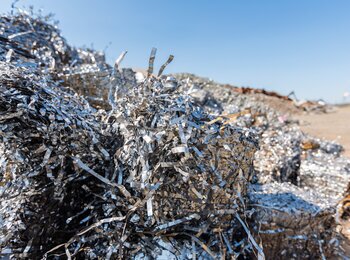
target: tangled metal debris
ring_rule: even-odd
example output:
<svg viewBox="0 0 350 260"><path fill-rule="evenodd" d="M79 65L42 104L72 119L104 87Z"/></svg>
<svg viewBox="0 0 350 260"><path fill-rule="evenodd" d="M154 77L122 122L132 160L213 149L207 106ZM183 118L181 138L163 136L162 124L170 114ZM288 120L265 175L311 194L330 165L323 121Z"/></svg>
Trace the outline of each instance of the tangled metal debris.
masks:
<svg viewBox="0 0 350 260"><path fill-rule="evenodd" d="M350 161L341 156L342 146L316 139L301 132L295 121L249 93L188 74L164 76L163 71L172 60L172 55L161 67L156 77L153 72L156 50L152 49L147 74L137 73L130 69L121 69L120 65L126 53L122 53L113 67L106 63L103 54L92 50L71 48L55 26L50 24L48 18L22 12L0 16L0 253L1 257L40 259L114 259L118 258L199 259L274 258L295 259L335 257L346 259L346 240L339 231L334 216L338 201L346 190L350 179Z"/></svg>
<svg viewBox="0 0 350 260"><path fill-rule="evenodd" d="M241 127L247 127L257 134L260 148L254 155L255 176L253 178L254 185L248 185L249 206L253 211L249 223L253 233L258 241L262 243L266 256L270 258L295 259L334 258L346 259L350 252L349 241L342 236L341 232L349 234L350 224L348 216L349 206L347 197L343 200L340 208L337 204L349 191L348 185L350 181L350 160L340 155L343 149L339 144L314 138L302 132L296 123L288 113L289 109L283 108L285 115L270 106L270 99L254 95L238 93L230 86L217 84L211 80L194 76L190 74L181 74L177 76L183 84L183 89L193 95L197 104L202 106L205 110L213 114L228 115L234 119L229 123ZM340 213L337 222L334 218L337 206ZM200 103L198 96L206 96L206 102Z"/></svg>

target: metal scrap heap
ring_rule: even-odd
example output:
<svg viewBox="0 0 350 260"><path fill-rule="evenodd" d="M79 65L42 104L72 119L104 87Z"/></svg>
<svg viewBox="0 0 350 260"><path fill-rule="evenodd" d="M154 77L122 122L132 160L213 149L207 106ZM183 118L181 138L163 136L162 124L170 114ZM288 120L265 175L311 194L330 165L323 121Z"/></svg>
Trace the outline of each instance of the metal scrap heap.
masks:
<svg viewBox="0 0 350 260"><path fill-rule="evenodd" d="M313 138L301 132L296 122L265 103L267 97L253 96L261 92L240 92L235 88L188 74L162 76L165 67L173 60L172 55L154 76L153 71L156 49L152 50L147 74L138 74L130 69L121 69L120 64L126 53L122 54L113 67L107 64L103 54L93 50L70 47L48 17L21 12L0 16L0 256L9 258L50 259L113 259L122 258L145 259L251 259L258 258L311 259L329 257L345 258L347 241L340 232L334 217L337 202L343 195L350 180L350 162L341 156L342 146Z"/></svg>
<svg viewBox="0 0 350 260"><path fill-rule="evenodd" d="M274 259L302 259L333 258L346 259L350 252L349 241L342 234L349 234L348 208L344 197L349 194L350 172L350 160L341 155L343 148L338 144L324 140L320 140L302 132L292 116L296 108L292 106L286 106L284 100L275 99L261 95L237 93L236 89L228 85L221 85L209 79L197 77L190 74L176 75L182 84L182 89L195 98L196 104L202 106L204 110L221 117L231 118L230 124L237 127L247 127L256 133L260 146L254 156L254 177L248 189L248 195L249 199L248 208L253 211L248 219L253 234L257 240L262 243L266 257Z"/></svg>
<svg viewBox="0 0 350 260"><path fill-rule="evenodd" d="M178 91L176 82L170 77L159 77L149 76L139 85L122 93L116 92L118 96L114 108L108 115L107 125L111 126L109 132L119 133L118 138L123 139L124 145L117 150L114 156L115 170L116 174L112 180L125 185L135 201L142 199L130 217L140 233L140 246L145 243L142 238L146 234L153 234L153 238L147 238L149 244L159 243L159 237L166 238L173 254L178 250L192 254L216 257L219 251L221 255L234 255L234 250L226 253L227 244L218 242L220 237L230 244L239 237L237 233L242 232L242 217L244 220L244 209L248 181L252 175L253 158L257 145L254 135L247 129L234 128L227 124L214 120L200 108L194 105L190 97ZM151 252L141 248L143 255L155 255ZM126 237L131 235L130 230L125 232ZM179 237L185 238L176 242Z"/></svg>
<svg viewBox="0 0 350 260"><path fill-rule="evenodd" d="M90 191L86 191L81 187L88 184L87 176L81 174L82 170L75 166L75 161L88 161L98 171L104 170L104 161L108 159L109 155L100 142L99 130L100 126L92 112L90 105L73 92L37 74L35 70L17 67L0 61L0 88L1 92L0 103L0 133L1 139L0 146L1 178L0 195L1 215L0 219L1 225L0 232L2 253L9 253L21 257L25 257L28 250L33 257L49 246L54 246L76 228L76 220L68 221L69 218L84 208L89 201L93 202Z"/></svg>
<svg viewBox="0 0 350 260"><path fill-rule="evenodd" d="M86 72L93 74L97 73L81 55L74 64L70 63L75 54L81 52L67 47L62 52L58 51L56 41L63 43L56 29L39 20L21 12L18 16L2 17L3 34L0 77L1 89L0 100L1 140L0 144L1 180L0 242L2 255L20 258L50 258L71 257L94 258L160 256L165 255L186 257L192 255L205 258L255 254L263 256L262 250L252 237L245 223L245 205L247 201L247 185L253 173L253 156L258 145L250 130L234 127L216 120L194 104L189 96L178 91L176 79L152 76L154 54L151 58L149 75L140 85L133 81L123 84L125 70L118 70L118 62L112 71L105 65L105 81L109 91L110 110L96 110L82 97L76 94L73 89L79 90L85 78L80 75ZM71 74L80 76L74 81L69 78ZM26 50L25 58L17 49ZM68 77L61 83L62 73ZM36 52L37 47L47 51ZM68 60L60 59L62 53ZM50 43L47 47L42 39Z"/></svg>

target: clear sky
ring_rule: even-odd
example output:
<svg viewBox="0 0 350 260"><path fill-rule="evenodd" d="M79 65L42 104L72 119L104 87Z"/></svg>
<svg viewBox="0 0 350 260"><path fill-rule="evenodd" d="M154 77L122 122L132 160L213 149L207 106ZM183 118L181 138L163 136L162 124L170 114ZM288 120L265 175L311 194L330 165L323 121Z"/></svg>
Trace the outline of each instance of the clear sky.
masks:
<svg viewBox="0 0 350 260"><path fill-rule="evenodd" d="M176 56L165 72L189 72L208 77L222 83L263 88L286 94L294 90L299 98L317 99L322 98L331 102L341 102L343 93L350 90L350 1L334 0L217 0L146 0L103 0L22 0L17 3L18 7L32 5L37 9L42 8L46 12L52 12L59 21L62 32L70 44L77 46L91 46L99 50L105 50L108 62L112 63L124 49L129 51L122 65L126 67L146 68L149 54L152 47L158 47L156 63L158 67L164 62L170 53ZM0 0L0 12L10 12L12 0Z"/></svg>

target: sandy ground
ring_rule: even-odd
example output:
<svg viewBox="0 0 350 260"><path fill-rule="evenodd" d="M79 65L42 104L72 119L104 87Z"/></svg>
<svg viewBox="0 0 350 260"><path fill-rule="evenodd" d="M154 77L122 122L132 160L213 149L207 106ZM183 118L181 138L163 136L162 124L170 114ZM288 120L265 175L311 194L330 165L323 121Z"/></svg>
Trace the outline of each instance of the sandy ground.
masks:
<svg viewBox="0 0 350 260"><path fill-rule="evenodd" d="M334 140L341 144L345 149L344 155L350 157L350 105L345 106L341 106L337 107L336 111L331 113L323 114L311 114L299 115L295 117L299 120L301 129L306 132L319 138L323 138L329 140Z"/></svg>

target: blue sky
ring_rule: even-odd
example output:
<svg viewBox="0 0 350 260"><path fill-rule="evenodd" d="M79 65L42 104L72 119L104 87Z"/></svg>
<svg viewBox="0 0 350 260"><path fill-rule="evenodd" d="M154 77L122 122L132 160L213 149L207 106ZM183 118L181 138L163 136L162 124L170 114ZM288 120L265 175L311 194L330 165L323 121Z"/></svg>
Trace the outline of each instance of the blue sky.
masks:
<svg viewBox="0 0 350 260"><path fill-rule="evenodd" d="M190 72L211 78L219 82L274 90L286 95L294 89L298 97L312 99L322 98L331 102L341 102L344 91L350 91L350 1L331 0L229 0L225 1L193 0L149 0L145 1L125 0L93 0L22 0L17 3L18 7L33 5L36 9L43 8L45 12L52 12L59 21L62 32L70 44L77 46L91 46L99 50L105 50L108 62L112 63L124 49L129 51L122 65L126 67L146 68L151 47L158 47L156 63L158 67L164 62L170 53L176 56L165 72ZM10 12L12 0L0 0L0 12Z"/></svg>

